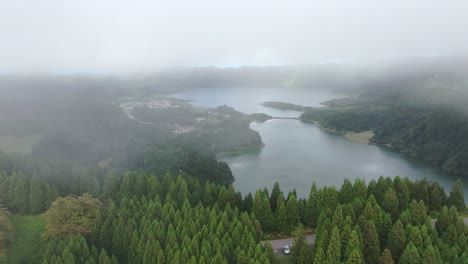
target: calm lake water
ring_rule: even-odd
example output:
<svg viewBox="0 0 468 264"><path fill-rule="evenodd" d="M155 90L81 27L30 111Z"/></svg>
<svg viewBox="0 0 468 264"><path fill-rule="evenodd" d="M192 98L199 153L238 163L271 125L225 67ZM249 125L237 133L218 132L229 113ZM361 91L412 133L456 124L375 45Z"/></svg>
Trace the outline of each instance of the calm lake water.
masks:
<svg viewBox="0 0 468 264"><path fill-rule="evenodd" d="M414 160L384 147L350 142L339 135L321 130L316 125L295 120L270 120L263 123L252 123L251 128L259 132L265 145L259 149L248 151L238 155L222 155L217 158L228 163L235 177L234 187L244 194L268 187L270 191L276 181L278 181L284 193L295 188L300 197L307 197L313 180L318 186L331 185L341 187L345 178L354 179L358 177L364 178L368 182L372 179L378 179L380 175L393 177L397 175L415 180L425 177L430 180L436 180L449 192L457 178L442 172L436 168ZM320 106L320 102L342 96L321 90L260 89L246 88L223 88L221 89L204 89L176 94L175 97L192 100L194 105L213 107L225 104L245 113L254 113L261 112L274 116L299 116L300 112L292 111L283 111L264 107L258 104L264 101L280 101L310 106ZM468 181L464 180L465 196L468 199Z"/></svg>

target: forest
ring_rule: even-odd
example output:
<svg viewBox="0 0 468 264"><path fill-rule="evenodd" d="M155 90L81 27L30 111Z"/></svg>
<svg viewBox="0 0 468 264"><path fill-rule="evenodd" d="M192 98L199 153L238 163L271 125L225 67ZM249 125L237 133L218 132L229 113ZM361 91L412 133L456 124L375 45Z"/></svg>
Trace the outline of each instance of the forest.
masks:
<svg viewBox="0 0 468 264"><path fill-rule="evenodd" d="M167 72L136 80L122 80L76 76L48 78L42 77L28 78L2 77L0 83L0 132L3 139L25 142L31 140L26 152L0 152L0 263L81 263L85 264L122 263L346 263L366 264L381 263L468 263L468 228L462 221L467 214L462 183L458 180L448 194L438 183L423 179L415 181L399 177L383 177L367 182L360 178L344 181L342 186L317 186L311 179L327 175L311 175L310 194L306 197L299 197L295 190L282 190L277 182L271 190L264 188L252 193L240 193L233 187L234 177L227 163L216 160L216 154L223 151L237 151L248 146L263 146L259 134L249 128L250 121L266 121L272 117L262 113L247 115L226 106L211 108L195 107L186 102L175 106L154 107L169 99L142 101L155 91L176 91L206 86L215 89L217 84L234 85L238 76L249 76L245 83L268 84L271 76L283 71L270 81L286 89L324 83L337 91L349 78L330 78L334 73L323 70L308 78L305 69L292 67L268 68L213 69L207 68L186 70L183 75ZM417 91L412 94L402 88L404 81L392 83L363 82L368 85L382 86L382 90L362 89L362 80L356 80L348 90L348 97L325 102L325 108L305 108L296 105L271 102L268 106L304 110L301 119L318 121L322 126L340 131L375 131L371 143L386 145L412 156L440 166L446 171L459 175L466 174L466 111L461 103L429 93ZM284 257L269 241L294 237L291 256ZM122 106L123 98L139 98ZM307 243L306 235L314 235L313 244ZM139 106L129 113L127 106ZM133 91L124 87L133 82ZM37 98L49 97L46 104ZM359 95L353 95L359 85Z"/></svg>
<svg viewBox="0 0 468 264"><path fill-rule="evenodd" d="M125 172L122 177L111 173L87 175L96 182L102 181L102 187L90 192L76 192L65 189L49 180L19 168L0 175L2 209L0 217L0 234L1 258L4 263L280 263L270 243L261 241L282 237L295 236L290 261L298 263L468 263L468 229L461 217L467 214L462 183L458 181L448 195L438 183L423 179L415 182L399 177L381 177L368 183L361 179L351 181L346 179L341 187L311 185L309 196L305 198L298 197L293 189L284 193L277 182L272 190L264 189L246 195L236 191L230 183L189 175L153 174L142 171ZM304 237L311 232L316 236L314 245L308 245Z"/></svg>
<svg viewBox="0 0 468 264"><path fill-rule="evenodd" d="M256 1L68 0L16 1L0 0L0 264L468 264L468 109L468 1L407 0L371 1Z"/></svg>
<svg viewBox="0 0 468 264"><path fill-rule="evenodd" d="M465 176L468 170L466 161L468 153L468 124L465 111L457 104L417 104L402 102L401 98L392 99L385 95L381 95L377 98L373 98L368 95L362 95L357 98L347 98L327 103L331 107L319 108L309 108L301 115L301 119L317 121L326 128L344 132L349 131L353 132L374 131L374 137L370 139L371 143L389 146L391 148L412 157L440 167L443 171L460 176ZM406 92L400 95L406 97Z"/></svg>

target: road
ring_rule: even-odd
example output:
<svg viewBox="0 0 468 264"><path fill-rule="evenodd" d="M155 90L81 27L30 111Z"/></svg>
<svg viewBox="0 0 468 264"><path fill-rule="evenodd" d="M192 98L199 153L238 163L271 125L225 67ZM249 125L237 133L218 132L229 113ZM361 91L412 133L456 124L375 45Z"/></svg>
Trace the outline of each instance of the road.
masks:
<svg viewBox="0 0 468 264"><path fill-rule="evenodd" d="M294 242L294 238L292 237L288 238L275 240L270 240L270 242L272 246L276 253L280 252L282 248L284 245L288 245L292 246ZM309 235L307 235L306 238L307 243L310 245L314 244L315 240L315 235L313 234ZM468 225L468 218L463 218L465 225ZM433 219L432 221L433 225L435 225L436 219ZM265 241L261 241L262 245L264 245Z"/></svg>
<svg viewBox="0 0 468 264"><path fill-rule="evenodd" d="M294 242L294 238L292 237L288 238L275 240L270 240L270 242L272 246L276 253L280 252L283 246L286 245L292 246ZM306 238L307 243L310 245L314 244L315 240L315 234L310 234L312 235L307 235ZM261 241L262 245L264 245L265 241Z"/></svg>

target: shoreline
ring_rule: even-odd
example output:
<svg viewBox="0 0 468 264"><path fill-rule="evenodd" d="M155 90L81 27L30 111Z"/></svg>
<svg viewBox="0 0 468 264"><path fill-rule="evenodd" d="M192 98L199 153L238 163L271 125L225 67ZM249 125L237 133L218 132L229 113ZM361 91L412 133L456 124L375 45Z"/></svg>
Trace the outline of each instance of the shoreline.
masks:
<svg viewBox="0 0 468 264"><path fill-rule="evenodd" d="M313 120L301 119L299 116L299 120L303 122L312 123L314 124L322 130L328 132L336 134L340 134L343 138L349 141L360 144L371 144L370 140L374 135L373 131L354 132L350 131L341 131L331 128L327 128L321 125L318 121Z"/></svg>

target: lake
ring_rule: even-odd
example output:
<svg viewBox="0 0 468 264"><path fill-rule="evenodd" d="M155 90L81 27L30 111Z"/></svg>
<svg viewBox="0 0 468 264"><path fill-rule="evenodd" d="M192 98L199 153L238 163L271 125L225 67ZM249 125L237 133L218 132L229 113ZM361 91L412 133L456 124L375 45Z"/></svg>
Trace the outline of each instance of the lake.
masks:
<svg viewBox="0 0 468 264"><path fill-rule="evenodd" d="M239 155L223 154L217 158L228 163L235 177L234 187L244 194L268 187L270 191L276 181L278 181L284 193L295 188L299 196L304 198L308 196L312 181L316 182L318 186L331 185L341 187L344 179L364 178L368 182L372 179L378 179L380 175L393 177L399 175L414 180L421 179L425 177L429 180L436 180L449 192L457 178L444 173L437 168L409 158L386 147L356 143L346 140L340 135L324 131L315 125L297 120L278 119L260 123L252 123L251 128L259 132L265 145L261 148L247 151ZM273 116L290 117L297 117L301 113L294 111L285 111L264 107L258 103L265 101L279 101L309 106L320 106L320 102L344 96L321 90L268 89L238 88L222 88L218 89L204 89L185 92L173 95L178 98L192 100L193 105L214 107L225 104L247 114L262 112ZM464 179L465 197L468 198L468 181Z"/></svg>

